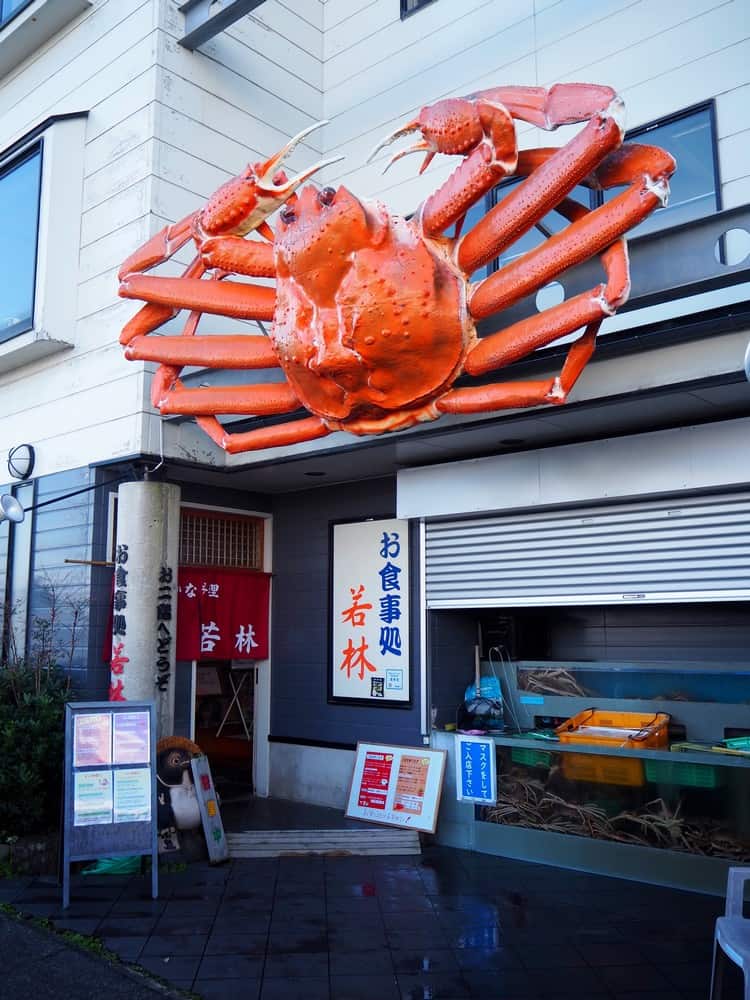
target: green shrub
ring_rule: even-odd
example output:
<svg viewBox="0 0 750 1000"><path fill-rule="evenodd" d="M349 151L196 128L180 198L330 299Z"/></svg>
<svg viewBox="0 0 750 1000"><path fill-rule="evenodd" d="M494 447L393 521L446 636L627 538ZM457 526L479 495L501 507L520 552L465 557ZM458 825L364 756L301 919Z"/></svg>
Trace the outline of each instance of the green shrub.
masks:
<svg viewBox="0 0 750 1000"><path fill-rule="evenodd" d="M64 706L70 695L68 678L54 666L44 668L22 663L0 667L0 836L6 837L50 832L59 826L62 791L64 744Z"/></svg>

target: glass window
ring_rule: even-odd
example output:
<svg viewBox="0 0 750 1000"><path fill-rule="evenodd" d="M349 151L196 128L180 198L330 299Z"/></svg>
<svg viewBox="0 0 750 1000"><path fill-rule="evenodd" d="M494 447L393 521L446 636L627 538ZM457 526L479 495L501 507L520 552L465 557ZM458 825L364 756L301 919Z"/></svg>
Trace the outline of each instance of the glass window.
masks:
<svg viewBox="0 0 750 1000"><path fill-rule="evenodd" d="M630 231L629 235L641 235L706 216L718 210L718 180L715 163L715 142L713 122L710 108L706 107L665 122L651 125L628 133L625 140L661 147L673 155L677 162L677 169L670 181L670 195L666 208L657 208L641 225ZM604 201L609 200L625 189L617 188L604 193Z"/></svg>
<svg viewBox="0 0 750 1000"><path fill-rule="evenodd" d="M5 25L11 18L23 8L30 4L33 0L0 0L0 27Z"/></svg>
<svg viewBox="0 0 750 1000"><path fill-rule="evenodd" d="M435 1L433 0L401 0L401 20L413 13Z"/></svg>
<svg viewBox="0 0 750 1000"><path fill-rule="evenodd" d="M0 217L4 221L0 231L0 273L3 279L0 285L0 343L32 328L36 269L39 205L39 191L41 171L41 146L37 146L32 153L0 170Z"/></svg>

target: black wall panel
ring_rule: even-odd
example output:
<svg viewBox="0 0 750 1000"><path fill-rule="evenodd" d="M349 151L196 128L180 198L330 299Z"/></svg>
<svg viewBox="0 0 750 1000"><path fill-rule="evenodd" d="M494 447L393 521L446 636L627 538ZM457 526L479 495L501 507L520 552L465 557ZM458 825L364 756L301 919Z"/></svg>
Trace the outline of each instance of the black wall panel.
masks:
<svg viewBox="0 0 750 1000"><path fill-rule="evenodd" d="M419 706L418 656L419 652L418 615L419 607L415 541L412 545L411 600L411 666L413 699L411 708L361 707L327 704L329 567L329 528L332 521L364 519L375 516L395 516L395 479L390 478L313 490L276 497L274 504L274 573L272 597L272 618L273 624L271 738L355 746L358 740L409 745L421 745Z"/></svg>

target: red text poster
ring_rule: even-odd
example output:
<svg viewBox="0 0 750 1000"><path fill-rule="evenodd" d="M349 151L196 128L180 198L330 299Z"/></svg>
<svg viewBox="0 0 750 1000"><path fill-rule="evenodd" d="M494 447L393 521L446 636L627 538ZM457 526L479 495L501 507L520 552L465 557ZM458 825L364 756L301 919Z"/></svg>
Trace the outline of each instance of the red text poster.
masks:
<svg viewBox="0 0 750 1000"><path fill-rule="evenodd" d="M358 806L383 810L385 809L393 761L393 755L388 753L368 752L365 757L359 791Z"/></svg>
<svg viewBox="0 0 750 1000"><path fill-rule="evenodd" d="M429 767L429 758L403 755L400 761L397 777L394 801L394 810L405 812L417 816L422 814Z"/></svg>
<svg viewBox="0 0 750 1000"><path fill-rule="evenodd" d="M74 735L73 764L75 768L103 765L111 763L111 746L112 716L109 712L93 714L79 714L74 717Z"/></svg>

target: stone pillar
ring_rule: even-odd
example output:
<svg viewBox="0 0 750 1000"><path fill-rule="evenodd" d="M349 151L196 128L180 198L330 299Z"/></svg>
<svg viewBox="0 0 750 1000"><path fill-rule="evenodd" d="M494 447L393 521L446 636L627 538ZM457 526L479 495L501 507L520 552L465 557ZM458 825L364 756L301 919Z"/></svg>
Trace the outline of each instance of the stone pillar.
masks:
<svg viewBox="0 0 750 1000"><path fill-rule="evenodd" d="M179 538L180 489L177 485L143 480L119 485L118 498L110 699L119 701L152 700L156 703L157 738L173 735L177 602L177 577Z"/></svg>

